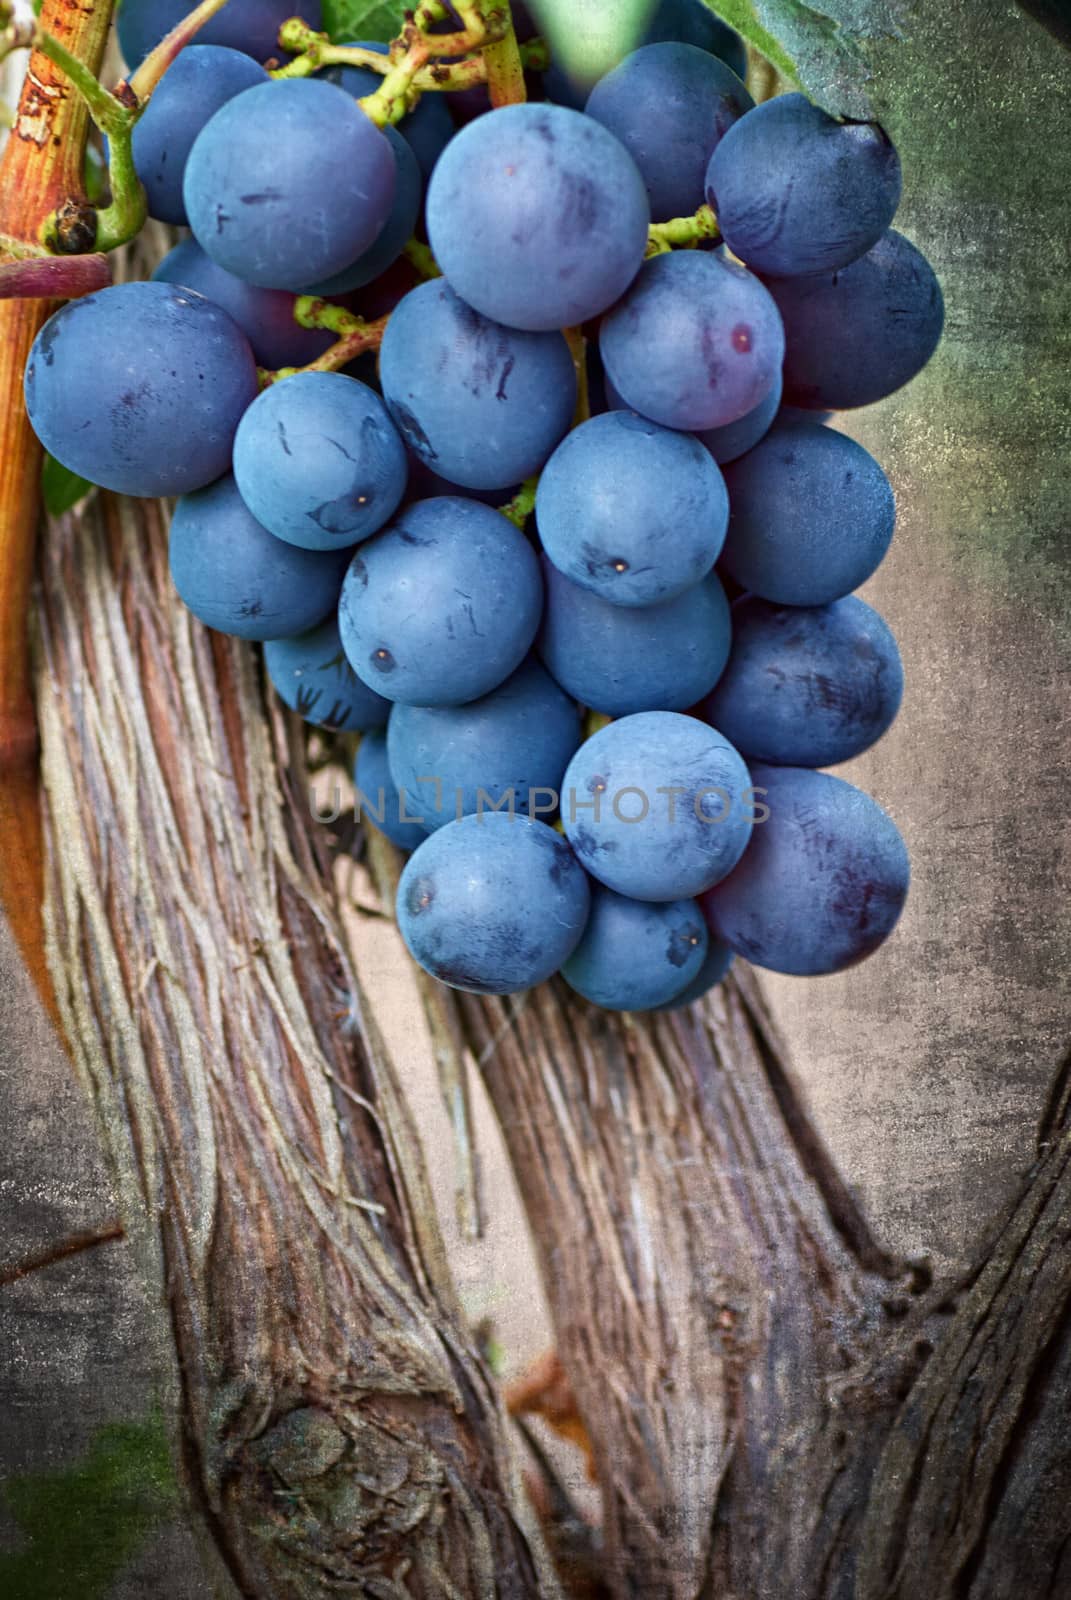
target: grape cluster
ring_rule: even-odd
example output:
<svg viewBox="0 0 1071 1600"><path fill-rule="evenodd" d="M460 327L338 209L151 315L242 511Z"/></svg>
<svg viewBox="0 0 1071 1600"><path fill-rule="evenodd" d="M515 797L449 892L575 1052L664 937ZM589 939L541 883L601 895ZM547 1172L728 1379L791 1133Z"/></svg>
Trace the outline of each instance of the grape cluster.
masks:
<svg viewBox="0 0 1071 1600"><path fill-rule="evenodd" d="M257 62L269 47L238 0L171 67L138 127L135 156L154 216L191 228L153 275L67 304L42 328L25 371L28 412L41 441L68 468L123 494L179 496L169 540L177 593L209 628L265 643L266 668L281 699L312 724L361 734L354 778L365 817L410 855L398 887L398 925L416 961L445 983L480 993L514 993L559 972L583 997L612 1010L684 1006L719 981L735 953L781 973L836 971L869 955L895 926L908 888L908 858L897 828L874 800L824 769L859 755L886 732L901 703L902 665L889 627L854 591L878 568L894 532L894 495L878 463L828 416L891 394L927 362L942 331L941 291L924 257L891 227L901 191L898 155L879 126L838 121L795 92L755 105L744 83L741 43L696 0L662 0L642 44L592 86L551 69L533 101L490 110L486 97L426 94L396 128L379 128L358 103L379 81L363 67L274 80ZM379 355L333 370L330 332L295 321L296 296L312 294L386 323ZM171 23L169 4L125 2L121 38L131 61Z"/></svg>

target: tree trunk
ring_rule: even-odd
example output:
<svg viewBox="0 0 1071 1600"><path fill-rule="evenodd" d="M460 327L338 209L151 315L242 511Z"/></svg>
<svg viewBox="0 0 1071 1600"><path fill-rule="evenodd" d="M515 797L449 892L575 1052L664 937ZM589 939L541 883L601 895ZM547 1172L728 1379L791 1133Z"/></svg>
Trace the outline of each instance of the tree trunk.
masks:
<svg viewBox="0 0 1071 1600"><path fill-rule="evenodd" d="M344 946L308 815L299 725L269 720L251 650L204 631L173 596L161 508L102 496L50 528L43 550L38 691L45 797L47 942L58 1002L75 1061L96 1103L127 1223L170 1319L182 1382L181 1444L189 1483L214 1542L242 1594L299 1600L354 1591L380 1596L531 1596L554 1591L518 1492L499 1402L460 1319L404 1099L381 1049Z"/></svg>

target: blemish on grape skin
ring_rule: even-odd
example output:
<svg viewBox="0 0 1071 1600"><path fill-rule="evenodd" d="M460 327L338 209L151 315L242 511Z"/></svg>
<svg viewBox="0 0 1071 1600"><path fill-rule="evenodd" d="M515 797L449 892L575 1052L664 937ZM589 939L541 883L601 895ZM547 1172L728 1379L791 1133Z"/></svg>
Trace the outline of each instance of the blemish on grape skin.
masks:
<svg viewBox="0 0 1071 1600"><path fill-rule="evenodd" d="M732 330L731 337L732 347L739 353L750 353L752 346L752 331L749 324L738 324Z"/></svg>
<svg viewBox="0 0 1071 1600"><path fill-rule="evenodd" d="M435 885L433 879L426 875L417 878L408 886L406 897L406 906L410 915L418 916L428 911L435 900Z"/></svg>
<svg viewBox="0 0 1071 1600"><path fill-rule="evenodd" d="M371 663L376 670L384 674L392 672L397 665L391 652L384 647L380 647L371 653Z"/></svg>

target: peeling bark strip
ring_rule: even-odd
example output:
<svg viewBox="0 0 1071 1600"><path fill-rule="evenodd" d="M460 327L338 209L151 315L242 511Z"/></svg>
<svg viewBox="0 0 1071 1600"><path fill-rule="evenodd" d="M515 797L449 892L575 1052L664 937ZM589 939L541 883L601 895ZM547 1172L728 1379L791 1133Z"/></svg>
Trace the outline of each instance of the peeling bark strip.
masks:
<svg viewBox="0 0 1071 1600"><path fill-rule="evenodd" d="M556 1592L526 1525L498 1397L461 1324L409 1114L364 1006L305 813L299 733L268 718L250 649L204 631L172 594L161 507L102 496L51 527L43 549L38 688L48 850L46 924L51 968L72 1053L99 1112L126 1222L150 1280L166 1299L183 1381L182 1443L195 1498L241 1593L273 1600L325 1600L329 1595L525 1597Z"/></svg>

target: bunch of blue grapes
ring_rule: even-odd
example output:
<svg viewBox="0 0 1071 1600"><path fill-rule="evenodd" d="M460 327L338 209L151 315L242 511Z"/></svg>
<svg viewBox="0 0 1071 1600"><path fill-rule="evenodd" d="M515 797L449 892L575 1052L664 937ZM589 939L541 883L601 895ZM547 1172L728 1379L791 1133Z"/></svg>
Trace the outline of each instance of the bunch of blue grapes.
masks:
<svg viewBox="0 0 1071 1600"><path fill-rule="evenodd" d="M153 216L189 230L152 276L66 304L42 328L25 371L28 412L42 443L72 471L121 494L175 497L169 557L177 594L210 629L263 643L267 671L281 699L311 725L359 735L354 781L364 818L409 854L398 888L397 921L415 961L446 984L481 994L517 993L559 972L578 994L608 1010L652 1011L688 1005L722 980L735 954L782 974L834 973L870 955L893 931L908 892L908 857L896 825L870 796L826 770L869 749L896 717L904 680L896 643L882 616L853 592L875 572L894 536L894 494L879 464L830 418L885 397L915 376L936 348L944 315L938 281L918 249L891 228L902 185L897 153L880 126L834 119L796 92L753 103L741 43L696 0L663 0L641 44L592 85L553 67L530 101L492 110L485 94L425 95L397 128L378 128L359 104L379 80L363 67L277 80L260 64L289 5L252 7L235 0L172 65L138 127L134 154ZM335 336L294 320L296 295L321 295L366 318L389 314L378 357L341 371L315 367ZM120 41L134 63L174 21L170 0L124 0Z"/></svg>

